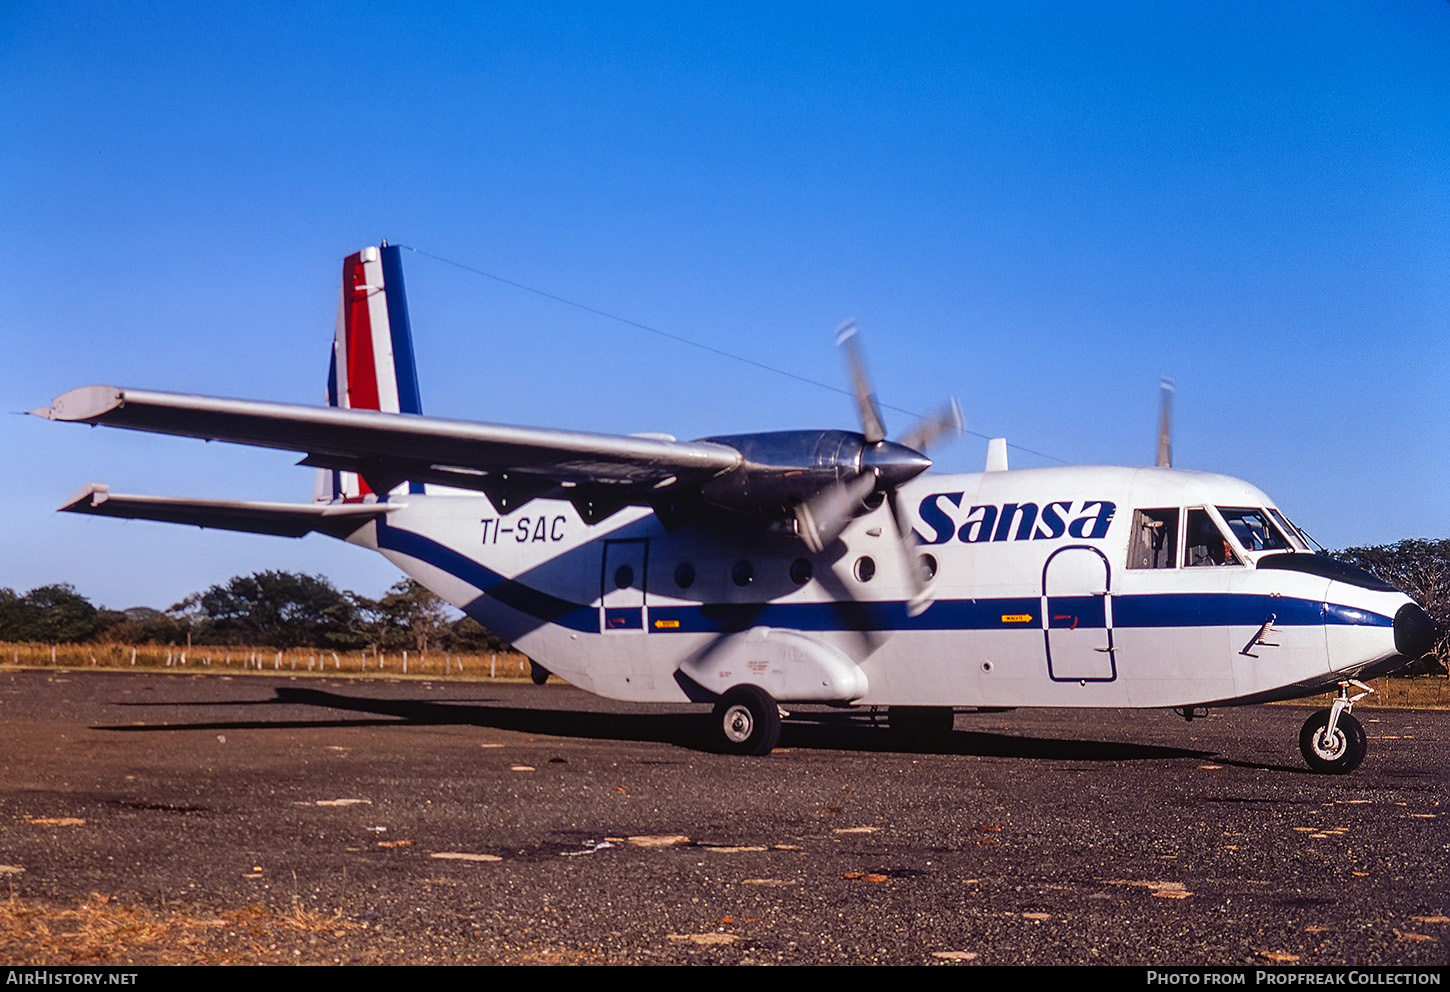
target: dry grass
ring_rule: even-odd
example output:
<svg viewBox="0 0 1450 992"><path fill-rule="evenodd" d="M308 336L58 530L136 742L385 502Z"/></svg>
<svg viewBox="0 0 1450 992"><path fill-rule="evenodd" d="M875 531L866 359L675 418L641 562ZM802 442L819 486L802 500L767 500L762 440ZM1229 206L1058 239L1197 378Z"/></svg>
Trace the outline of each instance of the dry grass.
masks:
<svg viewBox="0 0 1450 992"><path fill-rule="evenodd" d="M513 681L529 678L528 657L514 652L455 653L438 651L338 652L322 649L279 649L262 647L172 646L111 644L80 644L0 643L0 666L107 669L116 670L172 670L244 672L248 671L329 674L381 674L387 676L494 678Z"/></svg>
<svg viewBox="0 0 1450 992"><path fill-rule="evenodd" d="M207 965L257 963L360 963L375 956L367 953L367 943L356 939L363 926L335 914L312 912L299 905L282 914L257 906L215 912L175 906L154 908L122 903L98 892L76 907L12 897L0 903L0 962L30 965Z"/></svg>
<svg viewBox="0 0 1450 992"><path fill-rule="evenodd" d="M517 681L529 678L529 661L525 655L511 652L457 654L444 652L336 652L314 649L281 650L251 647L172 647L152 645L96 644L55 645L0 642L0 666L75 668L123 670L224 671L229 673L268 672L425 677ZM1450 676L1420 676L1411 678L1380 678L1371 683L1376 692L1357 703L1361 707L1450 709Z"/></svg>
<svg viewBox="0 0 1450 992"><path fill-rule="evenodd" d="M512 652L455 653L441 652L336 652L314 649L282 650L252 647L172 647L152 645L96 644L55 645L0 642L0 666L143 670L225 671L229 673L266 672L424 677L516 681L528 679L530 668L527 656ZM1450 676L1375 679L1371 684L1376 692L1357 703L1361 707L1450 709ZM1323 698L1332 700L1334 693L1326 693Z"/></svg>
<svg viewBox="0 0 1450 992"><path fill-rule="evenodd" d="M1368 683L1375 691L1355 704L1356 709L1383 708L1450 709L1450 677L1442 675L1426 675L1413 677L1376 679ZM1332 701L1336 694L1331 692L1319 697L1328 702Z"/></svg>

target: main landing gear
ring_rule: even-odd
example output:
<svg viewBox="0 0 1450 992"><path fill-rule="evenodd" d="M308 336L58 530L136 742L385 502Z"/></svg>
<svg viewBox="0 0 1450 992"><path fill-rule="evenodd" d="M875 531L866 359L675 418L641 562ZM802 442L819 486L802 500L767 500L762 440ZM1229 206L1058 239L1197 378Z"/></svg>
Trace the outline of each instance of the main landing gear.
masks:
<svg viewBox="0 0 1450 992"><path fill-rule="evenodd" d="M1358 681L1350 680L1340 683L1339 694L1330 709L1318 711L1307 719L1300 732L1300 748L1307 764L1314 772L1344 774L1357 768L1365 756L1367 749L1367 739L1362 724L1350 712L1353 704L1374 690ZM1351 697L1348 692L1351 686L1361 691Z"/></svg>
<svg viewBox="0 0 1450 992"><path fill-rule="evenodd" d="M757 756L768 754L779 742L781 731L781 712L777 703L765 690L753 685L741 685L728 690L715 705L713 712L713 731L717 744L724 753Z"/></svg>

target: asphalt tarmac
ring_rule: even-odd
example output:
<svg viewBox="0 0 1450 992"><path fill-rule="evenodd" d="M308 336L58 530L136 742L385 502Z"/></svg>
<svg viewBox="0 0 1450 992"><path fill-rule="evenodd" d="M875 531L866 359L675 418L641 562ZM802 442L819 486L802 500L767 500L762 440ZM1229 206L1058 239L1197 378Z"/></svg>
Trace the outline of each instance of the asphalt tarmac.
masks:
<svg viewBox="0 0 1450 992"><path fill-rule="evenodd" d="M559 685L11 670L0 672L0 896L63 906L99 893L123 904L177 907L303 909L339 920L337 933L290 952L299 959L353 963L762 963L817 964L1445 965L1450 947L1450 803L1444 754L1450 735L1450 712L1358 709L1371 743L1364 765L1346 777L1308 773L1296 745L1308 708L1277 706L1222 710L1190 724L1168 712L1035 710L959 714L948 746L930 754L901 749L863 714L803 709L787 721L780 749L763 759L709 753L698 708L620 705Z"/></svg>

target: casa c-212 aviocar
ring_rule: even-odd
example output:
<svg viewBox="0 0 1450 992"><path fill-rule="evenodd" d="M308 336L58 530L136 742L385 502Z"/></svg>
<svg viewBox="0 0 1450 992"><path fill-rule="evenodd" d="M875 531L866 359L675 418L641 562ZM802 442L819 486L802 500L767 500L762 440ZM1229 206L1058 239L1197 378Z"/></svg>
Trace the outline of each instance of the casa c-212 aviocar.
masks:
<svg viewBox="0 0 1450 992"><path fill-rule="evenodd" d="M91 483L64 506L65 511L296 537L315 531L370 548L558 675L587 691L626 701L710 704L713 740L729 753L765 754L780 740L783 706L800 703L887 708L888 725L918 741L948 734L956 707L1159 707L1184 712L1339 691L1333 705L1310 716L1299 737L1303 757L1315 771L1349 772L1363 760L1367 737L1350 710L1370 679L1426 652L1437 633L1428 615L1405 595L1365 572L1311 551L1302 534L1262 491L1238 479L1165 467L1083 467L1007 470L1004 445L993 445L984 473L936 476L921 449L954 418L945 414L889 441L848 329L847 340L862 430L791 430L678 441L666 435L622 436L433 418L422 413L398 247L383 244L345 259L326 407L208 397L108 386L74 388L35 413L46 418L296 451L320 471L314 502L282 503L123 495Z"/></svg>

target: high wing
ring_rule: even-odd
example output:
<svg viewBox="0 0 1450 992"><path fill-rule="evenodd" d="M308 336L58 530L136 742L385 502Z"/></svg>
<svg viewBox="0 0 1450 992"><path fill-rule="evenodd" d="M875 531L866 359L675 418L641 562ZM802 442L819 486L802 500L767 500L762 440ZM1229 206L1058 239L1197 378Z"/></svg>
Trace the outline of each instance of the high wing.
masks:
<svg viewBox="0 0 1450 992"><path fill-rule="evenodd" d="M69 391L30 413L52 420L101 425L303 452L303 464L361 474L375 492L386 492L403 481L434 483L483 491L504 512L545 494L571 500L586 519L599 519L626 505L647 503L678 487L694 490L710 479L741 465L742 452L728 445L468 422L409 414L219 398L104 386L88 386Z"/></svg>
<svg viewBox="0 0 1450 992"><path fill-rule="evenodd" d="M423 415L398 246L366 247L345 259L325 407L200 396L97 385L73 389L31 413L48 419L192 437L300 452L303 464L319 469L315 503L277 504L124 496L93 486L62 507L67 511L171 521L273 534L336 533L363 525L369 516L321 513L316 507L387 505L387 494L419 493L427 483L483 492L500 513L507 514L536 498L568 500L587 524L598 523L626 506L649 506L671 529L702 513L724 512L801 536L816 551L837 539L850 521L887 498L904 547L910 544L910 529L895 498L896 488L931 466L919 449L944 430L961 429L957 406L911 429L900 442L889 441L861 362L853 322L841 328L865 431L801 430L709 437L684 443L664 435L617 435L471 422Z"/></svg>

